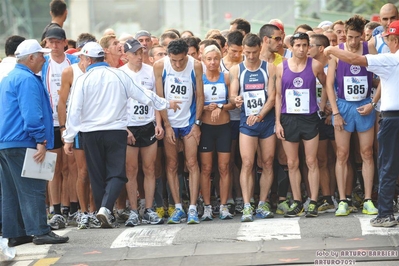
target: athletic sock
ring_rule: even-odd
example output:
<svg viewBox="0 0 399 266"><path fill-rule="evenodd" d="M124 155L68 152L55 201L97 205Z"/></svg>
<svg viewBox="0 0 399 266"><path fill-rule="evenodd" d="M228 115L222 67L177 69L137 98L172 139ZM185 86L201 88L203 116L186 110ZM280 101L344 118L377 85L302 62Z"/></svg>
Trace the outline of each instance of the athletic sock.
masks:
<svg viewBox="0 0 399 266"><path fill-rule="evenodd" d="M77 212L78 210L78 202L70 202L70 213L73 214Z"/></svg>
<svg viewBox="0 0 399 266"><path fill-rule="evenodd" d="M61 215L61 204L55 204L53 205L54 209L54 214L57 214Z"/></svg>

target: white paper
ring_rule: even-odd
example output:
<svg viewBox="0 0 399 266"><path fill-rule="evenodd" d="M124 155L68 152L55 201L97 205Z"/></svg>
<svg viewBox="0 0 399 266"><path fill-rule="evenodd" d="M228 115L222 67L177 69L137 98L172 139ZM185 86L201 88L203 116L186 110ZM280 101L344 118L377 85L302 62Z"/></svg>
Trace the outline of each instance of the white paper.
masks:
<svg viewBox="0 0 399 266"><path fill-rule="evenodd" d="M44 161L41 163L36 163L33 158L34 154L38 151L35 149L27 148L21 175L23 177L39 179L51 181L53 178L55 170L57 155L56 153L50 152L47 151Z"/></svg>

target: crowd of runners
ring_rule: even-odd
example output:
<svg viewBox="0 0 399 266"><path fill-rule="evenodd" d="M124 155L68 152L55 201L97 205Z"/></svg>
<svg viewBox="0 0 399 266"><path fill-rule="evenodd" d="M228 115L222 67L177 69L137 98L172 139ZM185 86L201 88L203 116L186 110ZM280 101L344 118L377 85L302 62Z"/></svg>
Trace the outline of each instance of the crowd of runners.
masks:
<svg viewBox="0 0 399 266"><path fill-rule="evenodd" d="M272 217L316 217L327 212L342 217L356 212L371 215L370 225L380 227L392 227L398 223L393 215L397 210L398 175L399 171L396 124L399 117L398 92L392 89L399 58L394 56L399 47L399 11L392 3L381 6L378 22L369 22L357 14L344 21L322 21L317 28L299 24L294 32L285 32L284 22L276 18L263 25L258 32L251 32L251 25L247 20L238 18L230 22L230 29L210 29L205 36L196 36L189 30L166 29L159 37L144 29L134 33L117 36L112 29L106 29L100 39L89 33L81 33L76 40L68 39L62 27L67 15L67 6L63 0L53 0L50 5L52 21L44 30L41 43L18 36L10 36L6 42L6 56L0 64L0 115L7 118L0 122L0 148L3 234L19 244L31 241L31 236L43 235L26 225L35 218L24 215L28 198L17 196L34 185L18 186L23 181L3 182L16 171L8 152L14 148L37 148L39 152L47 150L57 153L54 177L39 194L36 204L42 203L51 230L75 225L80 229L148 224L179 223L197 224L215 219L230 219L240 214L242 223ZM44 88L48 104L37 105L18 100L15 66L26 64L39 80L38 89ZM34 116L44 117L47 106L51 109L52 122L39 127L26 122ZM36 239L36 243L61 243L69 240L53 234L47 242ZM15 220L21 221L20 228L7 230ZM44 227L42 233L47 233L46 225L33 221L35 225ZM34 160L43 161L41 152ZM46 198L47 212L44 208L44 194ZM44 54L43 61L35 54ZM21 212L8 213L16 208Z"/></svg>

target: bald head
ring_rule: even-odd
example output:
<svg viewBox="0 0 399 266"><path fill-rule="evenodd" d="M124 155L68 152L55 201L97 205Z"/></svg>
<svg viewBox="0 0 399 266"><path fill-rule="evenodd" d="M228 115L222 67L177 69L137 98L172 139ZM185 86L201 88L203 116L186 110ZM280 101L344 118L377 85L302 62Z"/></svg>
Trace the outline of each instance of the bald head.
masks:
<svg viewBox="0 0 399 266"><path fill-rule="evenodd" d="M388 3L388 4L383 5L380 10L380 22L381 24L384 28L385 30L389 25L390 23L396 20L398 20L398 11L397 7L393 4L392 3Z"/></svg>

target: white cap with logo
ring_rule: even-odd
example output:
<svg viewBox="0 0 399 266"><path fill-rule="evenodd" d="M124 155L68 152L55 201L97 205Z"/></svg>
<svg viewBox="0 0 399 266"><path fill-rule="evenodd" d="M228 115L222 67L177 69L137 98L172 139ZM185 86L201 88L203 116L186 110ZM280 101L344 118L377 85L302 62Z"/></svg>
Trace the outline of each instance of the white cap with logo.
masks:
<svg viewBox="0 0 399 266"><path fill-rule="evenodd" d="M26 40L25 40L21 43L18 46L14 54L15 54L16 58L20 58L27 55L36 53L40 52L41 53L50 53L51 51L51 49L46 48L42 48L37 40L33 39L28 39Z"/></svg>
<svg viewBox="0 0 399 266"><path fill-rule="evenodd" d="M73 54L76 55L82 55L90 57L98 58L99 57L104 57L105 55L104 51L100 44L99 44L96 42L87 42L80 51L76 53Z"/></svg>

